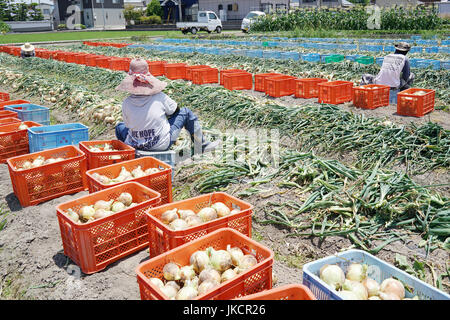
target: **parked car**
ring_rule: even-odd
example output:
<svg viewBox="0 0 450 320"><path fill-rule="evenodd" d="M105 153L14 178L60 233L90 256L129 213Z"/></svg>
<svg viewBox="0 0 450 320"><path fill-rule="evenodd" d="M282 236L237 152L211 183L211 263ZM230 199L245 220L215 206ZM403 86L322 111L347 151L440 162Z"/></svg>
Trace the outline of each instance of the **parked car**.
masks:
<svg viewBox="0 0 450 320"><path fill-rule="evenodd" d="M248 32L251 26L251 24L253 24L259 16L264 16L265 14L264 12L258 11L251 11L246 15L242 21L241 28L242 32L246 33L247 32Z"/></svg>
<svg viewBox="0 0 450 320"><path fill-rule="evenodd" d="M190 32L195 35L198 31L206 31L210 33L214 31L221 34L222 29L222 25L221 21L216 14L212 11L199 11L197 15L197 22L182 22L176 23L176 27L181 30L183 34Z"/></svg>

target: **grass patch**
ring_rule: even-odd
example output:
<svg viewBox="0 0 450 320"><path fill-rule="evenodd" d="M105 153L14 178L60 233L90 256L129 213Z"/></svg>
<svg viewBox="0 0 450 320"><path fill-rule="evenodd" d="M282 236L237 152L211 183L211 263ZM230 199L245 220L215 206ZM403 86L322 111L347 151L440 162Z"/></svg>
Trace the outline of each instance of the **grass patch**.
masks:
<svg viewBox="0 0 450 320"><path fill-rule="evenodd" d="M0 231L1 231L5 228L7 221L7 217L10 212L6 209L4 204L3 203L0 207Z"/></svg>
<svg viewBox="0 0 450 320"><path fill-rule="evenodd" d="M56 32L40 33L8 34L0 36L0 43L3 44L13 43L34 42L53 41L76 40L108 39L120 38L136 36L164 36L168 37L176 35L180 31L73 31L69 32Z"/></svg>
<svg viewBox="0 0 450 320"><path fill-rule="evenodd" d="M302 269L303 265L309 261L305 256L299 255L298 254L292 255L283 255L275 251L274 255L274 259L283 263L292 268Z"/></svg>
<svg viewBox="0 0 450 320"><path fill-rule="evenodd" d="M20 281L21 276L16 273L6 277L0 285L0 299L3 300L24 300L25 298L26 290L21 288Z"/></svg>
<svg viewBox="0 0 450 320"><path fill-rule="evenodd" d="M252 230L252 239L258 242L260 242L264 239L263 235L259 232L255 230Z"/></svg>

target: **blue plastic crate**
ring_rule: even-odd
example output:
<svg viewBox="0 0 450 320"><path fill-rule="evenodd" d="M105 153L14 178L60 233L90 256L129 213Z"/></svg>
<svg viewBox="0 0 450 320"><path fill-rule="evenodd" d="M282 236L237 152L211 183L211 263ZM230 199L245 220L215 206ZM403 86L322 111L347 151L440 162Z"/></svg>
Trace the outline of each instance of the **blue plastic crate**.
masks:
<svg viewBox="0 0 450 320"><path fill-rule="evenodd" d="M441 43L441 45L450 45L450 40L442 40Z"/></svg>
<svg viewBox="0 0 450 320"><path fill-rule="evenodd" d="M446 70L450 70L450 60L446 61L441 61L441 68Z"/></svg>
<svg viewBox="0 0 450 320"><path fill-rule="evenodd" d="M304 61L311 62L319 62L320 60L320 54L314 53L308 53L310 54L305 54L301 56Z"/></svg>
<svg viewBox="0 0 450 320"><path fill-rule="evenodd" d="M9 105L4 107L4 109L16 112L18 114L18 118L23 121L33 121L39 123L43 125L50 125L50 115L49 108L33 104L19 104L17 105Z"/></svg>
<svg viewBox="0 0 450 320"><path fill-rule="evenodd" d="M416 67L419 68L430 68L430 67L434 70L438 70L441 68L439 60L423 59L424 60L420 60L416 63Z"/></svg>
<svg viewBox="0 0 450 320"><path fill-rule="evenodd" d="M450 53L450 47L439 47L439 53Z"/></svg>
<svg viewBox="0 0 450 320"><path fill-rule="evenodd" d="M246 55L249 57L258 58L262 58L263 56L263 51L261 50L247 50Z"/></svg>
<svg viewBox="0 0 450 320"><path fill-rule="evenodd" d="M356 61L356 59L363 56L364 55L357 54L353 54L355 55L348 55L346 56L346 60L355 61Z"/></svg>
<svg viewBox="0 0 450 320"><path fill-rule="evenodd" d="M381 66L383 64L384 58L385 57L377 57L376 60L376 64L377 64Z"/></svg>
<svg viewBox="0 0 450 320"><path fill-rule="evenodd" d="M326 283L321 280L319 275L321 267L326 264L337 264L346 272L347 267L352 263L360 263L369 265L368 276L379 283L388 278L394 277L414 290L412 293L405 290L405 296L411 298L417 295L422 300L450 300L450 295L437 289L382 260L362 250L349 250L333 256L329 256L303 265L303 284L309 288L318 300L343 300L338 295L337 291L329 287Z"/></svg>
<svg viewBox="0 0 450 320"><path fill-rule="evenodd" d="M384 52L395 52L396 48L395 50L395 46L391 45L388 45L384 46Z"/></svg>
<svg viewBox="0 0 450 320"><path fill-rule="evenodd" d="M172 183L174 179L175 167L177 161L176 160L176 152L172 150L162 151L153 151L149 152L149 151L136 150L135 155L136 158L146 157L148 156L153 157L161 161L166 163L172 167Z"/></svg>
<svg viewBox="0 0 450 320"><path fill-rule="evenodd" d="M50 125L46 126L28 128L29 143L30 153L46 150L68 145L78 145L82 141L88 141L89 139L88 127L85 126L79 123L71 123L69 124Z"/></svg>
<svg viewBox="0 0 450 320"><path fill-rule="evenodd" d="M357 50L357 45L355 44L341 44L337 47L340 49L345 50Z"/></svg>
<svg viewBox="0 0 450 320"><path fill-rule="evenodd" d="M430 46L432 47L425 47L425 52L428 53L438 53L439 51L439 47L435 46Z"/></svg>
<svg viewBox="0 0 450 320"><path fill-rule="evenodd" d="M365 51L382 52L383 50L383 46L381 45L361 45L359 49L361 50L359 51Z"/></svg>
<svg viewBox="0 0 450 320"><path fill-rule="evenodd" d="M423 53L423 47L421 46L413 46L412 48L411 46L410 53Z"/></svg>
<svg viewBox="0 0 450 320"><path fill-rule="evenodd" d="M277 51L273 51L265 50L264 49L262 57L268 59L279 59L281 56L281 52Z"/></svg>
<svg viewBox="0 0 450 320"><path fill-rule="evenodd" d="M280 58L283 59L299 60L300 58L300 54L297 52L283 52L280 54Z"/></svg>
<svg viewBox="0 0 450 320"><path fill-rule="evenodd" d="M417 40L421 40L422 38L422 36L418 35L413 35L412 37L411 35L411 40L415 40L413 41Z"/></svg>

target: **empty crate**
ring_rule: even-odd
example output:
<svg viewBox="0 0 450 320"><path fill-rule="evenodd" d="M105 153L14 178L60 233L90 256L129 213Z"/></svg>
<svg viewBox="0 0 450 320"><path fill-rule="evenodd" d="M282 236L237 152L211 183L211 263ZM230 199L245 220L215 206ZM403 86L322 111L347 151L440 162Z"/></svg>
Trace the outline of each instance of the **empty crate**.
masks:
<svg viewBox="0 0 450 320"><path fill-rule="evenodd" d="M29 128L28 131L30 148L30 152L35 152L59 147L69 145L78 145L82 141L89 141L88 127L85 126L79 123L71 123L69 124L61 124Z"/></svg>
<svg viewBox="0 0 450 320"><path fill-rule="evenodd" d="M294 93L296 98L306 98L304 99L316 98L318 97L319 89L318 84L321 83L329 81L327 79L317 78L305 78L303 79L296 79L295 82L295 91Z"/></svg>
<svg viewBox="0 0 450 320"><path fill-rule="evenodd" d="M164 65L165 75L168 79L174 80L179 79L186 79L186 67L187 65L183 63L174 63L172 64L166 64Z"/></svg>
<svg viewBox="0 0 450 320"><path fill-rule="evenodd" d="M272 97L276 97L289 96L294 94L295 90L295 77L282 75L283 76L274 76L266 78L266 94Z"/></svg>
<svg viewBox="0 0 450 320"><path fill-rule="evenodd" d="M219 79L219 72L217 68L205 68L201 69L194 69L192 72L192 83L200 85L210 83L218 83Z"/></svg>
<svg viewBox="0 0 450 320"><path fill-rule="evenodd" d="M353 82L345 81L332 81L330 82L318 83L319 89L318 102L321 103L336 104L340 104L345 102L352 101L352 94Z"/></svg>
<svg viewBox="0 0 450 320"><path fill-rule="evenodd" d="M269 77L276 76L280 76L283 74L277 73L264 73L262 74L255 74L255 86L254 90L257 91L262 92L266 92L266 79Z"/></svg>
<svg viewBox="0 0 450 320"><path fill-rule="evenodd" d="M18 105L13 105L5 106L5 110L9 110L17 113L19 119L23 121L33 121L39 123L43 125L50 125L50 115L49 108L33 104L20 104Z"/></svg>
<svg viewBox="0 0 450 320"><path fill-rule="evenodd" d="M147 61L147 62L149 66L149 72L154 76L163 76L164 74L164 65L167 63L164 61Z"/></svg>
<svg viewBox="0 0 450 320"><path fill-rule="evenodd" d="M380 107L389 105L389 101L390 87L388 86L371 84L369 85L365 85L353 88L353 104L357 107L365 109L374 109Z"/></svg>
<svg viewBox="0 0 450 320"><path fill-rule="evenodd" d="M251 73L246 72L242 72L240 73L228 73L223 76L223 84L224 88L231 90L251 90L253 86L253 77Z"/></svg>

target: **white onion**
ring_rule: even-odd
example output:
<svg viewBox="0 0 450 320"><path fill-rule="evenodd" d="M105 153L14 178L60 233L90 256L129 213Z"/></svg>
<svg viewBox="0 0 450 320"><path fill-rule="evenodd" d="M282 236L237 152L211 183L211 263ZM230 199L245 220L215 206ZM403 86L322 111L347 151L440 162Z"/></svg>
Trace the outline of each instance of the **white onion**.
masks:
<svg viewBox="0 0 450 320"><path fill-rule="evenodd" d="M229 215L231 211L224 203L220 202L216 202L210 207L216 210L218 218L219 217L223 217Z"/></svg>
<svg viewBox="0 0 450 320"><path fill-rule="evenodd" d="M125 205L126 206L130 206L133 201L132 195L130 193L124 192L125 193L121 193L119 197L118 196L117 201L119 201Z"/></svg>
<svg viewBox="0 0 450 320"><path fill-rule="evenodd" d="M230 253L233 265L236 266L238 266L240 261L244 256L244 254L240 248L236 247L231 247L229 244L227 247L227 251Z"/></svg>
<svg viewBox="0 0 450 320"><path fill-rule="evenodd" d="M209 264L210 259L209 258L208 254L204 251L196 251L191 255L190 260L190 264L193 265L194 269L197 273L199 273L205 269Z"/></svg>
<svg viewBox="0 0 450 320"><path fill-rule="evenodd" d="M126 209L126 206L121 202L117 201L113 203L111 207L111 211L114 212L118 212L122 211Z"/></svg>
<svg viewBox="0 0 450 320"><path fill-rule="evenodd" d="M367 274L367 265L363 264L351 263L347 270L346 279L360 282L362 281L366 278Z"/></svg>
<svg viewBox="0 0 450 320"><path fill-rule="evenodd" d="M203 221L199 216L195 215L191 216L188 216L185 220L188 225L188 227L193 227L199 225L203 223Z"/></svg>
<svg viewBox="0 0 450 320"><path fill-rule="evenodd" d="M187 229L188 225L185 220L179 219L174 219L169 225L170 228L176 231L179 230Z"/></svg>
<svg viewBox="0 0 450 320"><path fill-rule="evenodd" d="M101 209L109 211L111 208L112 201L108 201L100 200L94 204L94 209L96 210Z"/></svg>
<svg viewBox="0 0 450 320"><path fill-rule="evenodd" d="M173 281L169 281L164 285L167 286L173 286L177 291L180 290L180 286L176 283L176 281L171 280Z"/></svg>
<svg viewBox="0 0 450 320"><path fill-rule="evenodd" d="M224 271L221 276L221 283L229 280L237 276L237 272L233 269L231 268Z"/></svg>
<svg viewBox="0 0 450 320"><path fill-rule="evenodd" d="M258 263L256 258L252 255L251 254L247 254L242 257L239 262L239 271L240 273L254 266Z"/></svg>
<svg viewBox="0 0 450 320"><path fill-rule="evenodd" d="M181 268L180 269L180 279L181 281L192 280L196 275L194 268L192 265L187 265L189 266L184 266Z"/></svg>
<svg viewBox="0 0 450 320"><path fill-rule="evenodd" d="M320 270L320 279L321 279L326 283L332 287L337 290L341 288L345 280L345 275L341 268L339 266L335 265L331 265L325 264Z"/></svg>
<svg viewBox="0 0 450 320"><path fill-rule="evenodd" d="M144 176L147 174L142 170L141 166L139 166L133 170L132 171L131 173L134 178L139 178Z"/></svg>
<svg viewBox="0 0 450 320"><path fill-rule="evenodd" d="M224 271L232 266L232 261L231 256L227 251L223 250L215 250L211 247L207 249L210 257L210 263L213 268L220 272Z"/></svg>
<svg viewBox="0 0 450 320"><path fill-rule="evenodd" d="M381 299L382 300L401 300L397 295L391 292L389 293L380 292L379 295L379 296Z"/></svg>
<svg viewBox="0 0 450 320"><path fill-rule="evenodd" d="M344 290L348 290L354 292L360 299L361 300L367 300L368 297L368 293L366 287L361 283L360 282L346 279L343 284L342 287Z"/></svg>
<svg viewBox="0 0 450 320"><path fill-rule="evenodd" d="M379 294L380 287L377 281L374 280L368 277L361 283L366 287L369 297L376 296Z"/></svg>
<svg viewBox="0 0 450 320"><path fill-rule="evenodd" d="M191 216L195 216L196 215L194 211L190 210L178 210L178 211L180 218L185 220L189 217Z"/></svg>
<svg viewBox="0 0 450 320"><path fill-rule="evenodd" d="M72 210L73 209L68 209L67 213L70 218L75 222L79 222L79 215Z"/></svg>
<svg viewBox="0 0 450 320"><path fill-rule="evenodd" d="M176 219L180 218L179 217L177 213L177 209L175 207L174 209L168 210L164 212L161 216L161 220L164 224L168 224L175 220Z"/></svg>
<svg viewBox="0 0 450 320"><path fill-rule="evenodd" d="M95 213L95 208L94 210L93 206L83 206L80 210L80 214L82 218L88 220L93 217Z"/></svg>
<svg viewBox="0 0 450 320"><path fill-rule="evenodd" d="M94 219L100 219L107 216L112 212L108 210L108 211L103 209L99 209L97 210L96 210L94 215L93 216Z"/></svg>
<svg viewBox="0 0 450 320"><path fill-rule="evenodd" d="M391 278L388 278L383 281L380 286L380 291L384 292L385 293L390 293L394 294L400 298L402 300L405 296L405 290L403 284L399 281L395 279Z"/></svg>
<svg viewBox="0 0 450 320"><path fill-rule="evenodd" d="M198 293L197 289L191 286L187 286L180 289L176 295L175 299L178 300L192 300L196 298L198 294Z"/></svg>
<svg viewBox="0 0 450 320"><path fill-rule="evenodd" d="M203 222L207 222L213 220L217 218L217 213L215 209L209 207L205 207L199 211L197 215L201 218Z"/></svg>
<svg viewBox="0 0 450 320"><path fill-rule="evenodd" d="M160 289L164 287L164 285L163 281L158 278L150 278L149 281Z"/></svg>
<svg viewBox="0 0 450 320"><path fill-rule="evenodd" d="M338 294L343 300L360 300L359 296L355 293L351 291L345 290L341 290L343 291L339 291Z"/></svg>
<svg viewBox="0 0 450 320"><path fill-rule="evenodd" d="M378 296L372 296L367 299L369 300L380 300L382 299Z"/></svg>
<svg viewBox="0 0 450 320"><path fill-rule="evenodd" d="M215 288L218 284L219 283L209 280L205 281L204 281L199 285L198 290L198 295L202 295L210 291Z"/></svg>
<svg viewBox="0 0 450 320"><path fill-rule="evenodd" d="M176 297L178 292L177 291L173 286L167 286L167 285L159 289L163 292L164 296L165 295L170 299L174 298Z"/></svg>
<svg viewBox="0 0 450 320"><path fill-rule="evenodd" d="M164 279L170 281L175 280L180 280L180 269L177 264L171 262L171 263L166 264L163 268L163 271Z"/></svg>
<svg viewBox="0 0 450 320"><path fill-rule="evenodd" d="M199 277L199 282L200 284L204 282L205 281L210 281L220 283L221 279L221 275L220 274L217 270L211 268L207 268L200 272Z"/></svg>

